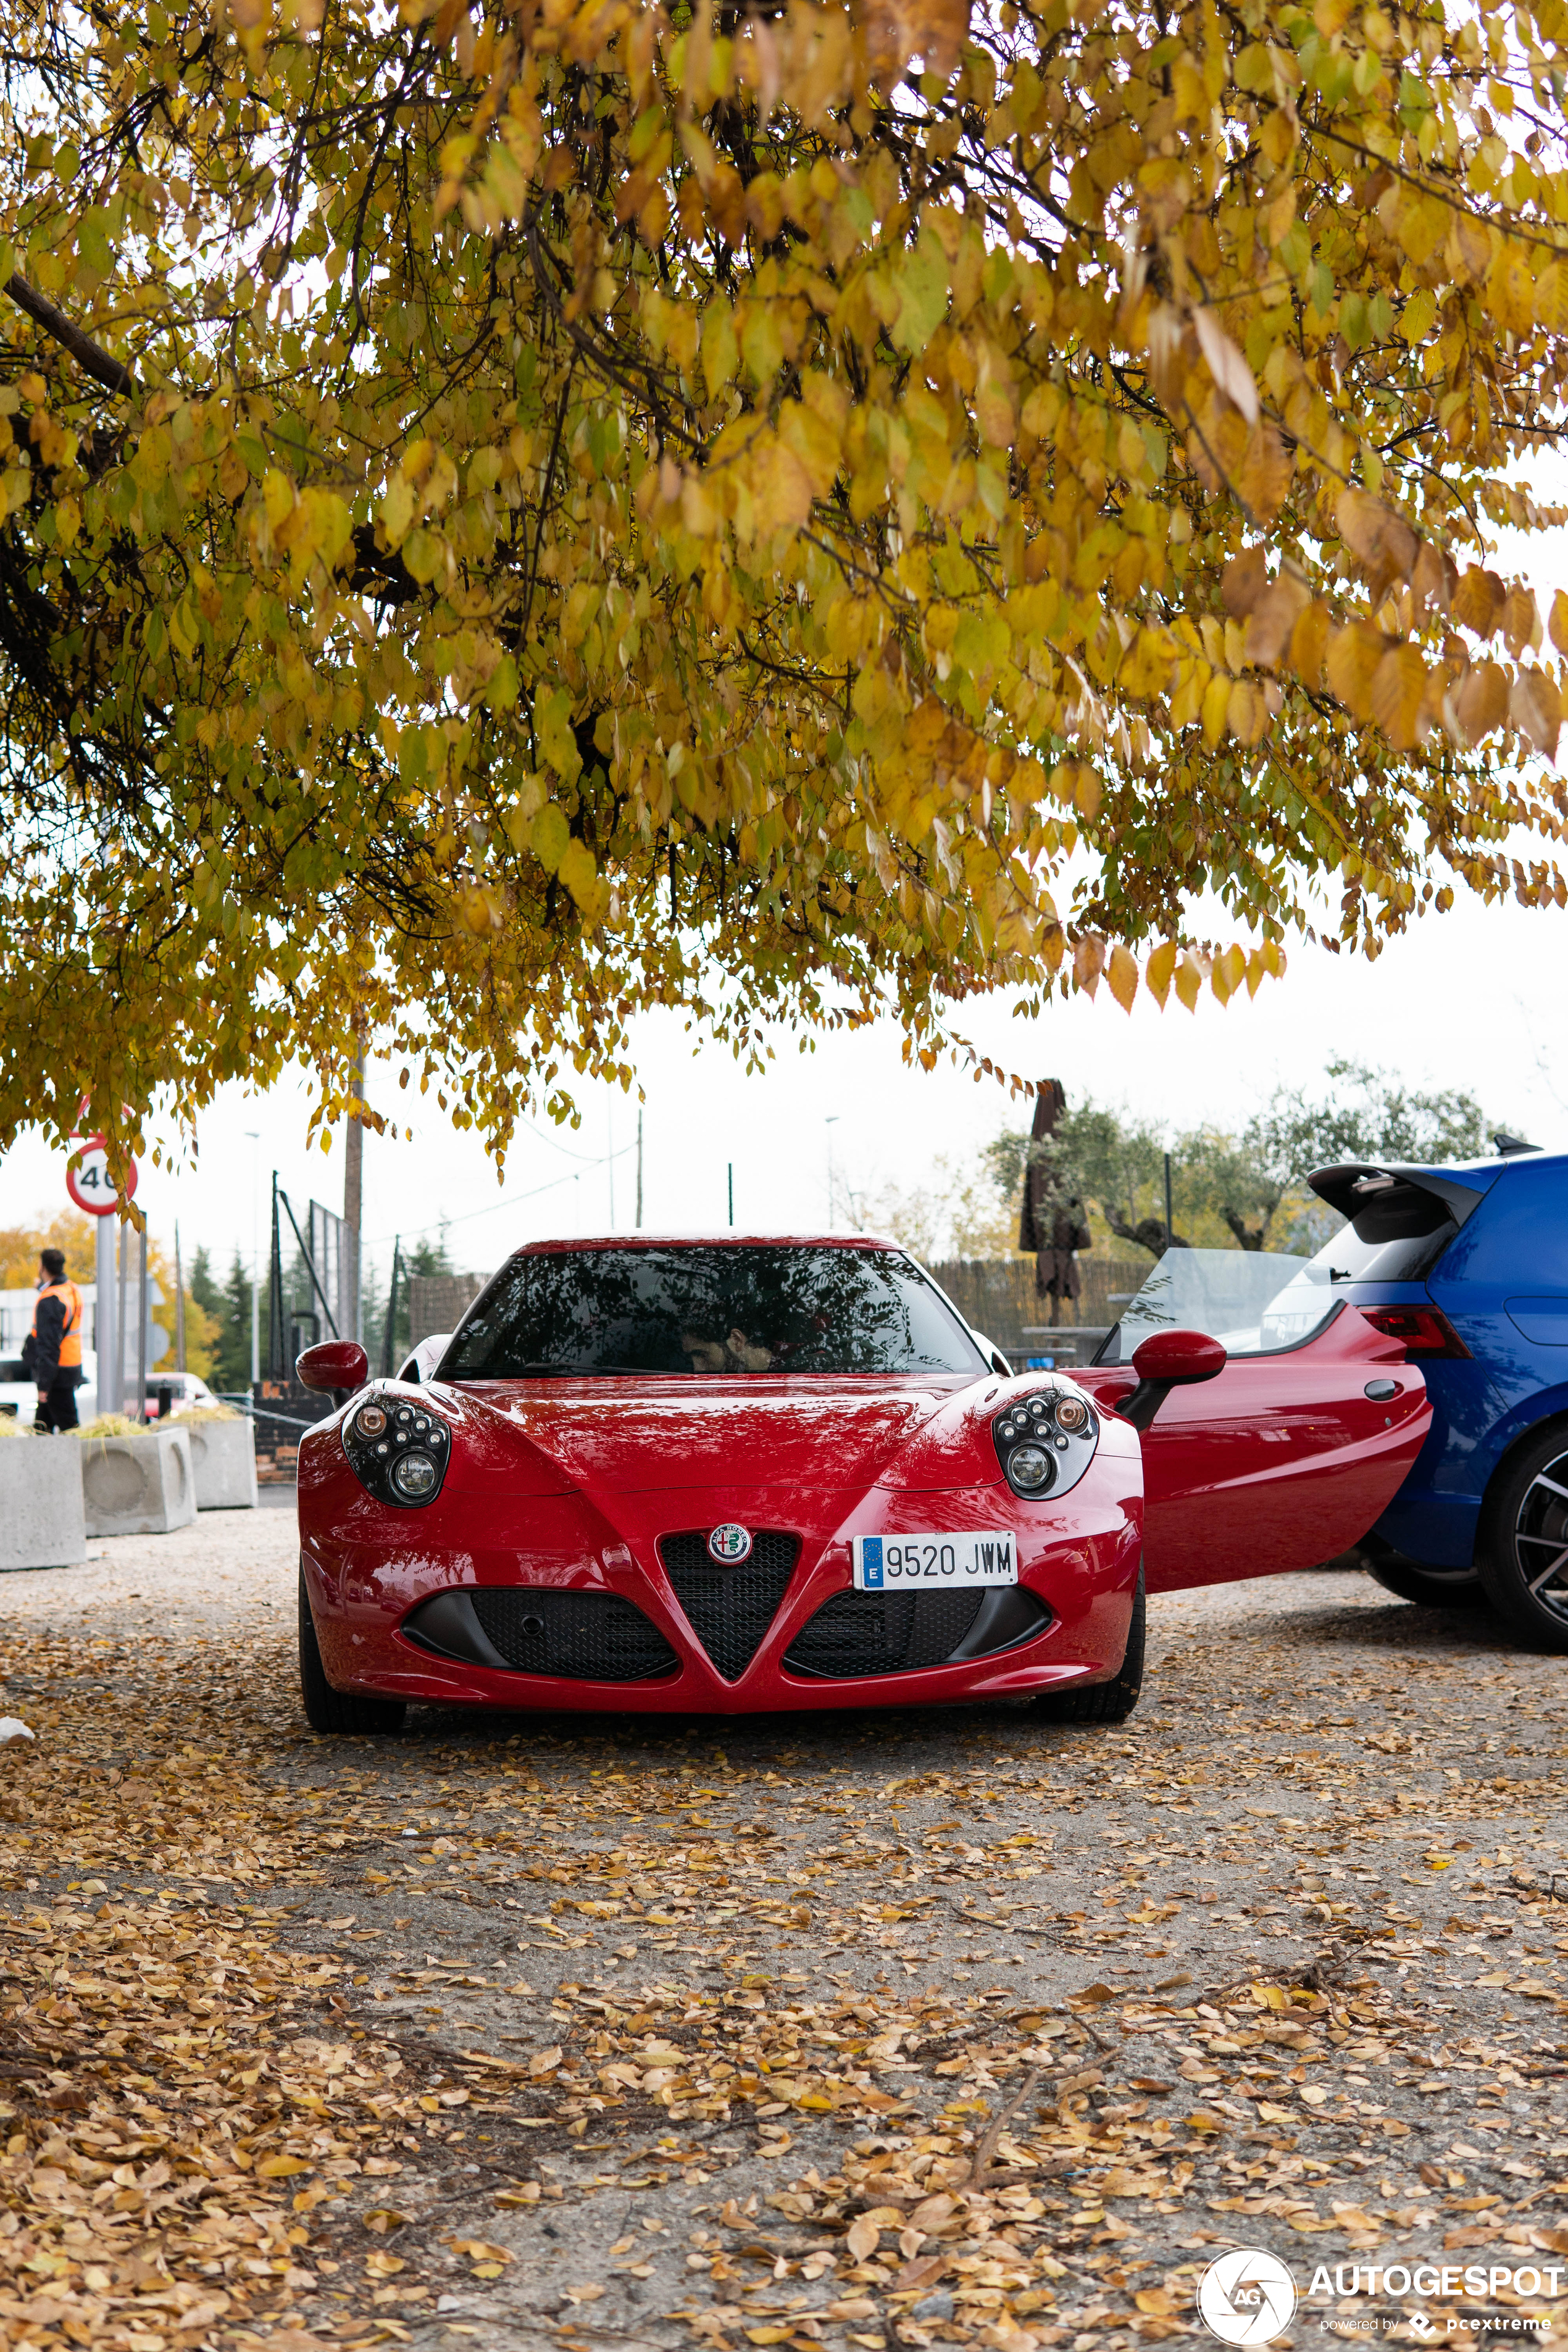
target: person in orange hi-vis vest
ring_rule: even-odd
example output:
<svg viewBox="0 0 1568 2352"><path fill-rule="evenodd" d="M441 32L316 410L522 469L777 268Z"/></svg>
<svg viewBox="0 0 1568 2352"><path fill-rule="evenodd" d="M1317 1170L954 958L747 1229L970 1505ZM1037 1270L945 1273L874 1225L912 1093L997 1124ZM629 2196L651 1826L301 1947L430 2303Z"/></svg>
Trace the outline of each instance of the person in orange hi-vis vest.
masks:
<svg viewBox="0 0 1568 2352"><path fill-rule="evenodd" d="M47 1432L72 1432L79 1426L76 1392L82 1378L82 1339L85 1308L79 1290L67 1276L64 1254L55 1247L41 1251L36 1309L28 1349L24 1351L38 1392L35 1429Z"/></svg>

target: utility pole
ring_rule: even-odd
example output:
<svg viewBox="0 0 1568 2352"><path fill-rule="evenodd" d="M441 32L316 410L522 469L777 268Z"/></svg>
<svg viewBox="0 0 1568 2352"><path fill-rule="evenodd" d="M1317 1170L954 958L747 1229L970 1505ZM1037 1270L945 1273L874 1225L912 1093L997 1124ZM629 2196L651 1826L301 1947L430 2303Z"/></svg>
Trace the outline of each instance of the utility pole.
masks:
<svg viewBox="0 0 1568 2352"><path fill-rule="evenodd" d="M834 1160L834 1140L831 1131L833 1126L837 1123L837 1114L825 1118L825 1126L826 1129L827 1160L828 1226L830 1232L836 1231L836 1182Z"/></svg>
<svg viewBox="0 0 1568 2352"><path fill-rule="evenodd" d="M253 1393L260 1381L259 1339L259 1215L258 1194L258 1150L253 1148L252 1195L253 1224L250 1384ZM259 1130L247 1130L254 1148L259 1146Z"/></svg>
<svg viewBox="0 0 1568 2352"><path fill-rule="evenodd" d="M352 1237L347 1254L347 1266L340 1273L338 1315L343 1334L363 1341L363 1306L360 1256L360 1239L362 1222L363 1126L354 1107L350 1108L346 1134L343 1223ZM353 1066L354 1106L363 1103L365 1061L363 1043L357 1050ZM342 1296L345 1279L350 1290L347 1299Z"/></svg>
<svg viewBox="0 0 1568 2352"><path fill-rule="evenodd" d="M636 1229L641 1230L643 1220L643 1107L639 1104L637 1118L637 1146L636 1209Z"/></svg>
<svg viewBox="0 0 1568 2352"><path fill-rule="evenodd" d="M733 1163L727 1163L728 1198L728 1220L731 1229L734 1224L734 1212Z"/></svg>
<svg viewBox="0 0 1568 2352"><path fill-rule="evenodd" d="M183 1375L186 1369L186 1336L183 1266L178 1220L174 1224L175 1276L176 1280L175 1323L176 1368Z"/></svg>
<svg viewBox="0 0 1568 2352"><path fill-rule="evenodd" d="M1166 1246L1168 1250L1173 1244L1173 1189L1172 1156L1167 1150L1163 1155Z"/></svg>

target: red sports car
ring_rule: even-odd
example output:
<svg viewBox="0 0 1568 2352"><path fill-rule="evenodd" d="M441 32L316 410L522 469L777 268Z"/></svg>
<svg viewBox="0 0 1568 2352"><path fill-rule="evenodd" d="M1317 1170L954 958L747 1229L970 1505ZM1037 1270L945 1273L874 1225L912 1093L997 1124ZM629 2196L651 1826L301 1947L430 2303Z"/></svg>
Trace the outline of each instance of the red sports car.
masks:
<svg viewBox="0 0 1568 2352"><path fill-rule="evenodd" d="M1022 1696L1058 1720L1121 1720L1136 1704L1142 1672L1144 1507L1141 1435L1172 1389L1237 1373L1215 1340L1193 1331L1152 1331L1129 1371L1015 1376L901 1247L859 1237L664 1239L640 1236L525 1246L510 1258L467 1314L429 1383L365 1382L365 1353L353 1342L322 1342L300 1360L310 1385L351 1392L300 1444L300 1668L308 1718L319 1731L391 1731L410 1700L511 1708L730 1713ZM1400 1391L1401 1410L1343 1443L1379 1465L1345 1504L1337 1549L1363 1531L1402 1479L1426 1424L1420 1379L1352 1309L1350 1340L1317 1389L1316 1433L1268 1417L1227 1463L1257 1494L1303 1443L1322 1452L1336 1414L1366 1417L1365 1375L1373 1370ZM1226 1481L1212 1429L1194 1447L1194 1496ZM1233 1395L1221 1420L1233 1437L1247 1400ZM1301 1562L1263 1556L1241 1574Z"/></svg>

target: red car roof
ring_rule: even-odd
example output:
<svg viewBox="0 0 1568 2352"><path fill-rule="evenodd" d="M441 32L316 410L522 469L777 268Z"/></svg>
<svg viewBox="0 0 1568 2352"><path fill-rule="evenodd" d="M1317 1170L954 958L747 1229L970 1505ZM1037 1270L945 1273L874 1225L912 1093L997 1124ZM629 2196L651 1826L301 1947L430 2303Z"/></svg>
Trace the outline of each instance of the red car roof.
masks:
<svg viewBox="0 0 1568 2352"><path fill-rule="evenodd" d="M857 1234L742 1234L726 1228L716 1231L661 1233L643 1230L631 1234L533 1241L519 1245L510 1255L595 1250L679 1247L763 1246L791 1248L835 1247L902 1252L904 1245L888 1236Z"/></svg>

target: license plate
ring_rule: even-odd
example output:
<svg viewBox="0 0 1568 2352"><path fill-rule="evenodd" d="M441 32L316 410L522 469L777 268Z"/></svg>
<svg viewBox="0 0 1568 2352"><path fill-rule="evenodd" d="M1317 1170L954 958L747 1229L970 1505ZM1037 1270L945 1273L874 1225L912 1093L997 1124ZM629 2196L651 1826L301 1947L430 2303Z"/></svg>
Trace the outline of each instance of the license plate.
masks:
<svg viewBox="0 0 1568 2352"><path fill-rule="evenodd" d="M1016 1547L1012 1533L926 1534L859 1538L853 1540L853 1578L856 1590L875 1591L949 1589L963 1586L1012 1586L1018 1582Z"/></svg>

